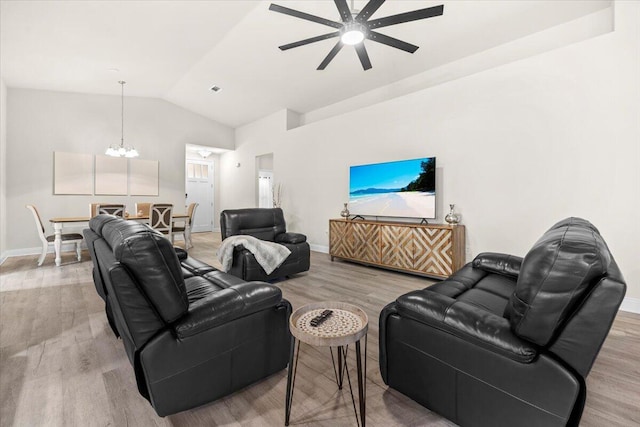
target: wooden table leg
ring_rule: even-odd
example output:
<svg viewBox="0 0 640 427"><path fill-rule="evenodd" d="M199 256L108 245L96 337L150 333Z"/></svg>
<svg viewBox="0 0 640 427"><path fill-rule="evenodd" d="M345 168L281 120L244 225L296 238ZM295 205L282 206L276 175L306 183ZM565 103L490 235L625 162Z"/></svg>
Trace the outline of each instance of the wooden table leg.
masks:
<svg viewBox="0 0 640 427"><path fill-rule="evenodd" d="M62 225L58 223L54 223L54 234L55 238L54 239L55 261L56 266L61 266L61 256L62 236L61 238L62 232Z"/></svg>

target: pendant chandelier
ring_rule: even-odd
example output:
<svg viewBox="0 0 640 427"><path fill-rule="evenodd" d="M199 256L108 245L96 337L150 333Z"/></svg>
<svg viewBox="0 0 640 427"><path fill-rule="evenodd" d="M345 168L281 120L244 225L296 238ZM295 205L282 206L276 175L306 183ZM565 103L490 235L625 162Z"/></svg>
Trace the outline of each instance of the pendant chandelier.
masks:
<svg viewBox="0 0 640 427"><path fill-rule="evenodd" d="M121 101L122 99L121 108L121 140L120 144L111 144L104 154L115 157L123 157L132 158L140 156L136 149L130 146L125 146L124 143L124 87L125 81L120 81L118 82L121 86Z"/></svg>

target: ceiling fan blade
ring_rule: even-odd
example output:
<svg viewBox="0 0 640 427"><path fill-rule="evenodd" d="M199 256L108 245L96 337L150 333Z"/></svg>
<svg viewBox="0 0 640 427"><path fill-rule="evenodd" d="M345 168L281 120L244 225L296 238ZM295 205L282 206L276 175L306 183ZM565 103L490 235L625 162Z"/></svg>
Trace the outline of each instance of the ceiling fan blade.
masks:
<svg viewBox="0 0 640 427"><path fill-rule="evenodd" d="M370 16L374 14L385 1L386 0L370 0L365 6L358 14L355 19L356 21L360 22L364 22L368 20Z"/></svg>
<svg viewBox="0 0 640 427"><path fill-rule="evenodd" d="M380 33L374 31L370 31L367 38L373 41L403 50L410 53L414 53L419 47L417 46L400 40Z"/></svg>
<svg viewBox="0 0 640 427"><path fill-rule="evenodd" d="M318 67L317 70L324 70L327 66L342 48L344 46L343 45L342 41L338 41L338 42L325 58L322 62Z"/></svg>
<svg viewBox="0 0 640 427"><path fill-rule="evenodd" d="M370 29L374 29L397 24L407 22L443 15L444 5L440 5L432 7L408 12L368 21L368 26Z"/></svg>
<svg viewBox="0 0 640 427"><path fill-rule="evenodd" d="M342 21L344 22L348 22L352 20L352 17L351 12L346 0L334 0L334 2L337 8L340 13Z"/></svg>
<svg viewBox="0 0 640 427"><path fill-rule="evenodd" d="M368 54L364 45L364 43L360 43L354 46L357 53L361 63L365 71L372 68L372 67Z"/></svg>
<svg viewBox="0 0 640 427"><path fill-rule="evenodd" d="M279 49L286 50L297 47L312 43L339 36L341 32L337 31L339 32L335 32L322 35L306 39L291 43L285 45L279 46Z"/></svg>
<svg viewBox="0 0 640 427"><path fill-rule="evenodd" d="M270 10L295 17L313 22L332 27L337 28L343 28L343 23L333 21L320 17L303 12L292 9L282 6L277 5L272 3L269 7L269 11Z"/></svg>

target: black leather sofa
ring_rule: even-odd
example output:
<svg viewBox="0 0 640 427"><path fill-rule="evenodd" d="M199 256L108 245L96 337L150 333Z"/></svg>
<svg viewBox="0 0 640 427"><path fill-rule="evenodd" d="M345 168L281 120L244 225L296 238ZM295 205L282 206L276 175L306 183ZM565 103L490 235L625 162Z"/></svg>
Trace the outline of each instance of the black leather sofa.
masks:
<svg viewBox="0 0 640 427"><path fill-rule="evenodd" d="M230 236L241 235L249 235L259 239L278 243L287 247L292 252L281 266L268 275L258 263L251 252L240 246L235 248L233 256L233 262L229 273L246 280L273 280L310 270L310 248L305 235L298 233L286 232L286 225L282 209L278 208L246 208L248 209L226 210L222 211L220 216L221 236L223 240Z"/></svg>
<svg viewBox="0 0 640 427"><path fill-rule="evenodd" d="M426 407L463 426L552 426L577 425L581 417L586 394L585 380L607 335L626 290L625 282L605 242L592 224L579 218L569 218L556 224L542 236L524 258L496 253L483 253L446 280L428 288L403 295L383 309L380 316L380 370L385 383Z"/></svg>
<svg viewBox="0 0 640 427"><path fill-rule="evenodd" d="M145 225L107 215L93 217L84 232L94 264L94 280L98 294L107 301L107 313L114 330L122 339L126 353L134 369L139 392L150 401L159 416L165 416L201 405L231 393L286 367L290 345L288 321L292 306L282 296L280 289L267 283L244 281L192 258L184 251L175 249L166 238Z"/></svg>

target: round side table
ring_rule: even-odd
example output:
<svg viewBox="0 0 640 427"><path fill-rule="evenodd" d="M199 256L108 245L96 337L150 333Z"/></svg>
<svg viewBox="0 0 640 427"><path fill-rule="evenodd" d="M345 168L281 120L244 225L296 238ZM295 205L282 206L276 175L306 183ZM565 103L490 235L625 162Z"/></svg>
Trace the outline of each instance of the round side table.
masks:
<svg viewBox="0 0 640 427"><path fill-rule="evenodd" d="M290 352L285 405L285 427L289 424L300 346L300 342L319 347L329 347L336 381L338 388L342 389L344 376L346 372L356 420L359 426L365 427L366 395L366 366L367 344L368 318L365 312L360 308L351 304L333 301L307 304L294 311L290 317L289 324L292 337ZM356 405L347 364L348 345L355 343L358 390L359 414ZM327 309L334 311L325 321L316 327L311 326L311 320ZM362 356L360 343L364 337L364 359ZM337 347L337 368L333 352L333 347ZM296 347L296 338L298 342Z"/></svg>

